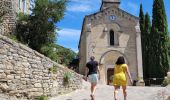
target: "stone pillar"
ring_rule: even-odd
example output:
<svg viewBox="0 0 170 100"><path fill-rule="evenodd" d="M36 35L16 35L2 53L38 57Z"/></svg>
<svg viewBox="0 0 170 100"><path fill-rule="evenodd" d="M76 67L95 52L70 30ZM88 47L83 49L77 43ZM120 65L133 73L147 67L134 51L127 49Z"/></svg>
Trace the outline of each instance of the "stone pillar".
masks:
<svg viewBox="0 0 170 100"><path fill-rule="evenodd" d="M105 74L105 70L106 70L104 65L102 64L101 63L99 67L100 69L100 77L99 84L106 84Z"/></svg>
<svg viewBox="0 0 170 100"><path fill-rule="evenodd" d="M139 85L144 86L145 84L143 78L143 72L142 59L142 51L141 38L141 34L139 24L139 22L138 22L135 28L136 28L136 34L137 32L136 40L137 54L137 65L138 79L137 85Z"/></svg>
<svg viewBox="0 0 170 100"><path fill-rule="evenodd" d="M93 46L92 42L92 38L91 33L92 35L91 28L91 23L87 23L86 26L86 62L87 62L91 59L89 58L93 55L92 44Z"/></svg>

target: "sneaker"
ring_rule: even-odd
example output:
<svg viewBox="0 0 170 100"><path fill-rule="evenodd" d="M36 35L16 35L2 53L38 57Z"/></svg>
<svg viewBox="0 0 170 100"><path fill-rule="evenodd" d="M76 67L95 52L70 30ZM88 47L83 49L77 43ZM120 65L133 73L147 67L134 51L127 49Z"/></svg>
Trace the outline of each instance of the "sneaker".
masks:
<svg viewBox="0 0 170 100"><path fill-rule="evenodd" d="M91 94L90 97L91 95L91 100L95 100L94 97L95 96Z"/></svg>

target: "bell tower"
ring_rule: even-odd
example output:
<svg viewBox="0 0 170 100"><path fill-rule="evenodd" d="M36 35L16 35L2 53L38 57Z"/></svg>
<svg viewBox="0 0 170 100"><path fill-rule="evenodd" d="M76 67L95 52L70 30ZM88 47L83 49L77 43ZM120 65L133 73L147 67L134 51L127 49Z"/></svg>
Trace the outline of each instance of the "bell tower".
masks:
<svg viewBox="0 0 170 100"><path fill-rule="evenodd" d="M105 9L114 5L115 7L119 7L120 3L120 0L102 0L102 2L100 10L101 10Z"/></svg>

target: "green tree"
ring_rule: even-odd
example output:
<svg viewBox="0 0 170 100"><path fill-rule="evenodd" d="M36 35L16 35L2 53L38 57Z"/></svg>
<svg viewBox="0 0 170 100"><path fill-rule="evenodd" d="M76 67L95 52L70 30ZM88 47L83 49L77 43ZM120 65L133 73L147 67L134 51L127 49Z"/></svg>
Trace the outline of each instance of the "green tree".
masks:
<svg viewBox="0 0 170 100"><path fill-rule="evenodd" d="M73 51L69 49L65 48L61 46L57 45L56 47L57 51L56 52L58 56L59 57L57 62L64 65L69 66L69 63L75 58L77 54Z"/></svg>
<svg viewBox="0 0 170 100"><path fill-rule="evenodd" d="M165 11L164 2L163 0L154 0L153 8L152 21L151 37L153 40L152 45L151 43L152 51L152 63L151 61L152 67L152 71L150 73L150 77L153 78L153 77L160 78L164 78L165 75L168 70L169 66L168 61L168 51L167 47L168 37L168 30L167 19Z"/></svg>
<svg viewBox="0 0 170 100"><path fill-rule="evenodd" d="M140 28L141 32L144 32L145 19L145 18L143 10L142 4L140 4L140 11L139 15L140 21Z"/></svg>
<svg viewBox="0 0 170 100"><path fill-rule="evenodd" d="M45 45L46 44L50 44L55 42L56 36L56 28L57 28L55 24L63 18L65 9L66 7L67 0L35 0L34 3L35 3L35 7L33 7L32 12L29 19L29 33L28 37L29 37L28 41L28 45L32 48L38 51L40 51L41 47Z"/></svg>
<svg viewBox="0 0 170 100"><path fill-rule="evenodd" d="M41 47L45 44L51 43L55 43L54 42L56 38L55 28L56 30L55 23L57 23L62 17L63 19L65 7L67 1L65 0L36 0L35 2L35 6L32 10L32 13L30 22L32 25L32 29L30 29L30 41L29 45L34 49L39 51Z"/></svg>
<svg viewBox="0 0 170 100"><path fill-rule="evenodd" d="M167 45L169 58L168 61L170 66L170 36L168 36L168 40ZM170 71L170 68L169 69Z"/></svg>
<svg viewBox="0 0 170 100"><path fill-rule="evenodd" d="M145 21L144 30L145 36L144 41L145 53L145 57L144 55L145 63L144 61L145 65L145 68L143 69L145 74L143 75L145 75L144 78L148 79L149 77L149 71L151 71L150 66L150 59L152 59L150 54L151 52L150 53L151 49L150 47L152 46L150 46L152 39L150 38L151 26L150 17L148 13L148 11L145 15Z"/></svg>
<svg viewBox="0 0 170 100"><path fill-rule="evenodd" d="M41 52L46 56L52 59L52 60L57 62L58 63L62 64L66 66L69 66L69 63L75 58L77 54L73 51L69 49L68 49L56 44L47 44L49 45L45 45L41 48Z"/></svg>
<svg viewBox="0 0 170 100"><path fill-rule="evenodd" d="M74 59L77 54L73 51L69 49L63 47L56 44L55 45L56 35L56 30L57 28L55 24L63 18L67 0L35 0L34 2L35 5L32 10L32 14L31 15L27 15L22 13L19 13L17 19L17 32L16 37L17 35L18 40L34 49L48 57L54 61L55 61L61 64L68 66L70 62Z"/></svg>
<svg viewBox="0 0 170 100"><path fill-rule="evenodd" d="M29 24L29 15L24 14L22 13L18 13L17 16L16 30L16 34L15 34L18 41L19 41L24 44L27 44L28 46L29 40L29 27L30 29Z"/></svg>
<svg viewBox="0 0 170 100"><path fill-rule="evenodd" d="M142 54L143 68L143 75L145 80L146 76L145 78L146 74L145 76L146 70L145 72L146 68L146 58L145 60L146 56L146 52L145 54L146 49L145 45L146 47L145 43L146 45L145 41L146 42L145 38L146 40L145 36L146 38L144 30L145 26L145 17L143 11L142 4L140 4L140 11L139 15L140 21L139 19L140 25L141 35L142 49Z"/></svg>

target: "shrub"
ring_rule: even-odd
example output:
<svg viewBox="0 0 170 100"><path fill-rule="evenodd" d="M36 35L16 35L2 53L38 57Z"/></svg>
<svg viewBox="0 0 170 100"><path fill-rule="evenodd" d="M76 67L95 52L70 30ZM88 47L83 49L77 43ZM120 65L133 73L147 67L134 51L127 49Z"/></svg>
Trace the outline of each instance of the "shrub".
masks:
<svg viewBox="0 0 170 100"><path fill-rule="evenodd" d="M162 86L166 86L170 84L170 78L168 78L164 80L162 84Z"/></svg>
<svg viewBox="0 0 170 100"><path fill-rule="evenodd" d="M48 100L47 96L46 96L43 95L39 97L38 100Z"/></svg>
<svg viewBox="0 0 170 100"><path fill-rule="evenodd" d="M15 42L19 42L16 36L17 35L12 34L8 34L7 37L15 41Z"/></svg>
<svg viewBox="0 0 170 100"><path fill-rule="evenodd" d="M165 77L164 82L163 80L162 86L166 86L170 84L170 72L167 72L167 77Z"/></svg>
<svg viewBox="0 0 170 100"><path fill-rule="evenodd" d="M41 47L43 48L40 49L40 53L41 53L48 57L54 61L56 61L57 63L58 56L55 50L56 48L55 49L55 44L47 44Z"/></svg>
<svg viewBox="0 0 170 100"><path fill-rule="evenodd" d="M73 76L72 73L68 72L64 73L63 81L64 85L64 86L68 86L70 83Z"/></svg>
<svg viewBox="0 0 170 100"><path fill-rule="evenodd" d="M49 68L49 72L51 72L55 74L57 73L57 66L52 66L54 67Z"/></svg>

